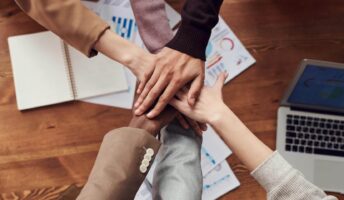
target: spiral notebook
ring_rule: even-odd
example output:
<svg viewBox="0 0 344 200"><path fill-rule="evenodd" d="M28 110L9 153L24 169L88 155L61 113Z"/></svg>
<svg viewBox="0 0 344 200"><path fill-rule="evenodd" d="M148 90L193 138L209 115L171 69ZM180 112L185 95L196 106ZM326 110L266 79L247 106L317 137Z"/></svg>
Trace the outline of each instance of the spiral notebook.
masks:
<svg viewBox="0 0 344 200"><path fill-rule="evenodd" d="M127 90L128 87L123 66L101 54L91 58L88 58L72 47L62 42L61 39L52 32L47 31L38 33L9 37L8 40L11 60L14 77L15 89L18 109L22 110L49 105L96 96Z"/></svg>

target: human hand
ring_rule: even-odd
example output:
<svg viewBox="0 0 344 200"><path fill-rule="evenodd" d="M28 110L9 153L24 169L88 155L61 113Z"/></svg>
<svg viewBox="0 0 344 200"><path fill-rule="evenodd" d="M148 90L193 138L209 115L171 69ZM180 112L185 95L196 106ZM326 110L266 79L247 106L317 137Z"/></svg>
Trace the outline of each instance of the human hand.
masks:
<svg viewBox="0 0 344 200"><path fill-rule="evenodd" d="M215 83L212 87L205 86L201 91L200 95L197 101L194 106L190 106L187 101L187 89L183 89L177 92L176 96L179 97L171 100L169 104L188 117L199 122L206 123L210 123L220 117L223 111L227 110L227 106L223 102L222 90L223 86L225 80L228 75L227 73L221 73Z"/></svg>
<svg viewBox="0 0 344 200"><path fill-rule="evenodd" d="M146 116L150 118L153 118L160 114L164 108L177 92L190 81L191 85L187 95L187 101L190 106L194 105L198 97L204 81L204 63L202 60L194 58L188 55L172 49L165 47L156 55L156 61L154 70L147 83L144 81L140 86L144 85L144 89L139 86L137 93L141 94L135 104L135 114L140 115L146 112L153 104L157 98L159 98L155 106Z"/></svg>
<svg viewBox="0 0 344 200"><path fill-rule="evenodd" d="M155 66L156 60L156 56L147 52L143 49L132 43L124 39L110 30L106 30L104 33L96 43L94 47L96 49L100 52L112 59L122 64L130 69L137 78L140 84L137 89L142 90L144 86L153 72Z"/></svg>
<svg viewBox="0 0 344 200"><path fill-rule="evenodd" d="M175 118L177 113L178 113L173 107L169 106L168 105L160 115L153 119L149 119L146 115L142 115L138 116L134 114L129 124L129 127L144 129L145 130L154 136L156 136L163 127L168 124Z"/></svg>
<svg viewBox="0 0 344 200"><path fill-rule="evenodd" d="M176 116L176 118L181 126L185 129L189 129L191 127L194 131L196 133L201 136L203 132L207 130L207 125L205 123L201 123L191 119L190 118L183 115L179 112L178 112Z"/></svg>

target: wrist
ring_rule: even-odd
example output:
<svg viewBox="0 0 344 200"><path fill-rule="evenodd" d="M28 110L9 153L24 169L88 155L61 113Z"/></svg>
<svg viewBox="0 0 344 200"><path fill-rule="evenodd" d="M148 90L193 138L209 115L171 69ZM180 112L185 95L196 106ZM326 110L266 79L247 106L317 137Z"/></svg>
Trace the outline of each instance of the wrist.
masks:
<svg viewBox="0 0 344 200"><path fill-rule="evenodd" d="M147 121L137 120L131 120L131 121L128 126L128 127L140 129L144 130L150 134L155 137L158 133L158 130L154 127L155 126L151 124L146 122Z"/></svg>
<svg viewBox="0 0 344 200"><path fill-rule="evenodd" d="M128 67L132 67L129 65L132 63L140 48L128 41L119 36L113 32L109 30L106 30L102 36L99 39L95 45L95 49L114 60Z"/></svg>
<svg viewBox="0 0 344 200"><path fill-rule="evenodd" d="M219 110L218 112L212 114L209 119L207 123L214 127L220 127L222 123L225 123L232 119L234 114L232 112L226 105L222 105Z"/></svg>

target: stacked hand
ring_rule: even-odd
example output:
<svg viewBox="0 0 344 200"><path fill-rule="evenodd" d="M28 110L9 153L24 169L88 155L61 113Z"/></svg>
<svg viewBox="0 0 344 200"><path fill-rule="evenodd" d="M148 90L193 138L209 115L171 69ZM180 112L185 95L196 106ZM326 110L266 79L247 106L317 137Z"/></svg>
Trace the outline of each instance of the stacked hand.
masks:
<svg viewBox="0 0 344 200"><path fill-rule="evenodd" d="M135 114L140 115L146 112L158 100L154 107L146 116L150 118L153 118L160 114L165 107L178 91L189 83L191 84L187 99L190 106L192 106L197 99L200 91L203 86L204 78L204 62L200 60L166 47L156 55L156 60L154 70L151 68L145 70L144 74L140 80L140 83L137 91L140 95L135 104Z"/></svg>
<svg viewBox="0 0 344 200"><path fill-rule="evenodd" d="M162 51L155 55L144 52L141 52L138 57L128 64L140 82L137 91L139 96L135 104L135 114L139 116L142 115L148 111L147 117L153 119L161 113L169 102L175 95L180 88L184 87L190 82L190 90L188 94L188 103L191 105L195 104L204 81L204 62L169 48L164 48ZM190 119L178 113L176 116L181 125L185 128L191 128L200 135L206 129L206 125Z"/></svg>
<svg viewBox="0 0 344 200"><path fill-rule="evenodd" d="M197 101L194 106L189 106L187 99L187 88L177 92L177 98L173 98L170 102L170 104L183 114L192 119L203 123L207 123L212 124L212 122L217 120L217 119L222 117L222 112L228 109L228 108L223 101L222 90L224 82L227 76L227 73L221 73L218 78L215 84L211 87L206 86L202 89L199 97Z"/></svg>

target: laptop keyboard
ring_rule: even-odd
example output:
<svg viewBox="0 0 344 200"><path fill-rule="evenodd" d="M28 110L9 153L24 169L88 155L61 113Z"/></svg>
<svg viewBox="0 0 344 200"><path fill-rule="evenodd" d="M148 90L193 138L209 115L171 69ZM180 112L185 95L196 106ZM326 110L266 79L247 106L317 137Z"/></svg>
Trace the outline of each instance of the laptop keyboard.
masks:
<svg viewBox="0 0 344 200"><path fill-rule="evenodd" d="M340 156L344 157L344 121L321 118L300 116L301 115L287 115L286 136L286 143L285 150L287 151L304 153L325 155L334 156Z"/></svg>

